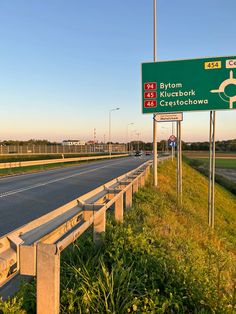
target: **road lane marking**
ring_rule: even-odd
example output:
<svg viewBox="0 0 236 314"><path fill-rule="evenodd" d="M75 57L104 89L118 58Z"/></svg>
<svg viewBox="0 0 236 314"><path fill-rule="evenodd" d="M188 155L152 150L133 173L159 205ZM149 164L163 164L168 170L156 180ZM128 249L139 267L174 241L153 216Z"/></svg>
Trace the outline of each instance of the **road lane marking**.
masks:
<svg viewBox="0 0 236 314"><path fill-rule="evenodd" d="M40 187L41 187L54 183L58 182L75 177L88 173L94 172L101 169L106 168L112 166L110 165L111 164L107 165L93 169L88 170L75 174L61 178L47 181L46 182L40 183L26 187L14 190L9 191L2 193L0 193L0 198L2 198L16 194L33 189ZM121 162L116 162L118 163L114 163L111 165L117 165L123 163Z"/></svg>

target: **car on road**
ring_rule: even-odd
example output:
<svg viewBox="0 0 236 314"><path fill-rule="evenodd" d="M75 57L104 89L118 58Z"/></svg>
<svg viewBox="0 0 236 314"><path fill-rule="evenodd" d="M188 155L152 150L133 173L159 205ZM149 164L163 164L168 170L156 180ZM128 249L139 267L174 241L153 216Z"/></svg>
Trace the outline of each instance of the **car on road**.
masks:
<svg viewBox="0 0 236 314"><path fill-rule="evenodd" d="M142 156L142 152L140 151L136 151L135 154L136 157L141 156Z"/></svg>

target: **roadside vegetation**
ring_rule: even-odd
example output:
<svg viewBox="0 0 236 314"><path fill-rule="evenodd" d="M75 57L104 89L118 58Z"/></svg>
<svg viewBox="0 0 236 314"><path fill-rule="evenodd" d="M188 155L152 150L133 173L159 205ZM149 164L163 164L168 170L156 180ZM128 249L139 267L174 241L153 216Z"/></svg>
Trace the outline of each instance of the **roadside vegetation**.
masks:
<svg viewBox="0 0 236 314"><path fill-rule="evenodd" d="M222 158L224 159L218 158L216 158L215 162L216 168L232 169L236 169L236 158L232 159L228 158ZM208 167L209 163L209 157L205 158L201 157L203 158L194 158L192 159L196 161L200 164L206 166L204 167Z"/></svg>
<svg viewBox="0 0 236 314"><path fill-rule="evenodd" d="M183 204L181 208L176 205L176 170L174 162L169 161L158 167L158 191L151 186L151 176L149 183L135 195L134 205L125 215L124 224L115 224L112 213L108 217L107 227L101 246L97 247L93 244L91 236L88 232L61 254L61 313L73 313L175 313L236 313L236 197L218 185L216 186L215 209L215 232L209 229L207 223L207 179L188 165L183 164ZM35 283L24 285L16 297L9 301L0 303L0 308L3 313L35 313Z"/></svg>
<svg viewBox="0 0 236 314"><path fill-rule="evenodd" d="M236 195L236 183L228 177L221 175L223 174L217 173L217 168L220 169L231 169L236 172L236 159L216 159L216 169L215 180L216 182L224 187L229 191L235 195ZM192 167L207 177L208 177L209 173L209 160L208 160L204 158L189 158L185 156L184 157L185 162L189 164Z"/></svg>

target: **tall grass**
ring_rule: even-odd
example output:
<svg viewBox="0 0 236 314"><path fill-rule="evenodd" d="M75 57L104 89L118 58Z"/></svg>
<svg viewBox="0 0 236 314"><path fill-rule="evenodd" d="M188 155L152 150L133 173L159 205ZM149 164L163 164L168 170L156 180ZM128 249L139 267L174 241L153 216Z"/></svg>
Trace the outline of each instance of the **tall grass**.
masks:
<svg viewBox="0 0 236 314"><path fill-rule="evenodd" d="M111 215L108 220L106 232L103 236L102 244L98 247L94 245L91 236L87 233L62 253L61 264L61 313L115 313L119 314L128 313L236 313L236 269L235 264L236 240L236 198L220 187L216 186L216 229L214 233L207 227L207 179L188 166L184 164L183 205L181 209L176 206L175 183L175 166L169 162L160 167L158 177L159 189L155 190L150 183L136 194L134 205L125 215L125 221L122 225L115 223ZM25 285L17 297L19 302L0 303L0 309L5 313L17 313L4 310L4 306L15 309L16 304L20 310L29 313L35 313L34 284Z"/></svg>
<svg viewBox="0 0 236 314"><path fill-rule="evenodd" d="M187 163L204 175L208 177L209 173L209 171L208 167L209 161L206 160L202 158L203 159L197 158L199 159L191 159L185 156L184 155L184 159L186 163ZM217 173L215 175L215 181L235 195L236 195L236 183L229 179ZM222 168L226 168L231 169L235 168L235 160L233 160L233 164L231 163L226 160L221 161L216 159L216 167Z"/></svg>

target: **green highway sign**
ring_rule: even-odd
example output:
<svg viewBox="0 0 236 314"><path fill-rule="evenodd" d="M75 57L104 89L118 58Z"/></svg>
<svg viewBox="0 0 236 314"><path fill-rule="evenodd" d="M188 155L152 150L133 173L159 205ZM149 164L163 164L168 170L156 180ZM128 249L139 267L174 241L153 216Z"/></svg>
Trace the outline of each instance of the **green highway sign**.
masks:
<svg viewBox="0 0 236 314"><path fill-rule="evenodd" d="M236 109L236 56L231 56L227 57L219 57L198 59L144 63L142 65L142 109L143 113L160 113L207 110L227 110Z"/></svg>

